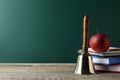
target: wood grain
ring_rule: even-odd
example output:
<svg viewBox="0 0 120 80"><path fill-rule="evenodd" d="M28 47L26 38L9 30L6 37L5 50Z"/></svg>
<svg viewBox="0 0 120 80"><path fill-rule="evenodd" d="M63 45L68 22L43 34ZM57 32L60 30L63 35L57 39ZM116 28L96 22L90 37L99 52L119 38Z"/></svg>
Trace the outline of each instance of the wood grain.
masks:
<svg viewBox="0 0 120 80"><path fill-rule="evenodd" d="M93 75L75 75L73 72L75 67L75 63L35 63L37 64L33 63L30 64L26 63L7 63L5 64L0 64L0 80L120 80L120 74L118 73L100 73Z"/></svg>
<svg viewBox="0 0 120 80"><path fill-rule="evenodd" d="M88 38L89 26L89 16L85 15L87 16L84 16L83 21L83 46L82 44L83 53L87 53L88 51Z"/></svg>

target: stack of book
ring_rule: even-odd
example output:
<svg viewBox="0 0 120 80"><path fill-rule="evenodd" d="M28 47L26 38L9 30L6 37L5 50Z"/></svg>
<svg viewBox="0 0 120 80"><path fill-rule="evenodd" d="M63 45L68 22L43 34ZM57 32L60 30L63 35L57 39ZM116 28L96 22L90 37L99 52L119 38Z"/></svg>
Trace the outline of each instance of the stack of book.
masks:
<svg viewBox="0 0 120 80"><path fill-rule="evenodd" d="M114 49L116 48L113 49L113 47L110 47L110 50L106 52L101 53L97 53L93 51L90 50L92 49L88 49L89 54L91 54L93 59L93 63L96 71L100 71L104 72L102 71L109 72L120 72L120 48L118 49L119 48Z"/></svg>
<svg viewBox="0 0 120 80"><path fill-rule="evenodd" d="M114 48L116 50L113 50L113 47L110 47L110 50L106 52L101 53L97 53L90 51L88 52L92 55L93 61L93 63L96 71L104 71L107 72L105 71L110 72L120 72L120 52L118 48L118 51L116 47L116 49Z"/></svg>

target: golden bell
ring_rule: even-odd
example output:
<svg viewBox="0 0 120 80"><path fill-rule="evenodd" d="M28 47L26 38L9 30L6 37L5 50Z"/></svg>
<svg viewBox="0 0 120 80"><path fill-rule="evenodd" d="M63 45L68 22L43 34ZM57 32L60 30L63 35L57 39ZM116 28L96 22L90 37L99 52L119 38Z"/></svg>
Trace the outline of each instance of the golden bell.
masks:
<svg viewBox="0 0 120 80"><path fill-rule="evenodd" d="M74 72L76 74L81 74L79 75L86 74L95 74L95 67L94 69L92 58L90 54L89 56L88 49L88 37L89 23L89 16L84 16L83 23L83 41L82 52L81 53L78 57L76 66Z"/></svg>
<svg viewBox="0 0 120 80"><path fill-rule="evenodd" d="M85 55L86 53L82 54L81 53L78 57L77 63L76 66L74 73L77 74L95 74L95 70L92 62L92 57L89 55Z"/></svg>

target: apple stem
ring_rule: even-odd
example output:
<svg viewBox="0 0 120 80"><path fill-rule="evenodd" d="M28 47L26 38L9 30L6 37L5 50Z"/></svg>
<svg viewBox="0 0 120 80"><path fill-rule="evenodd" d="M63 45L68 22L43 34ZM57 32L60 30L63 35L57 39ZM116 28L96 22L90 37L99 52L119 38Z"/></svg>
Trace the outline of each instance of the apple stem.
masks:
<svg viewBox="0 0 120 80"><path fill-rule="evenodd" d="M96 31L97 35L99 33L97 29Z"/></svg>

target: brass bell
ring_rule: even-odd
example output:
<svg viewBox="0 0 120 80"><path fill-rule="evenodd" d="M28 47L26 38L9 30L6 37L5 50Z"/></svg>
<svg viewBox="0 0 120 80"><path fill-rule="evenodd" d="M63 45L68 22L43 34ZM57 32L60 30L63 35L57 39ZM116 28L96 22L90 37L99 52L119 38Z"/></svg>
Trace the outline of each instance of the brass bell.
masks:
<svg viewBox="0 0 120 80"><path fill-rule="evenodd" d="M85 15L87 16L84 16L83 23L83 42L81 55L80 53L77 60L77 62L74 72L76 74L81 74L79 75L86 74L95 74L96 72L95 71L95 67L94 69L92 58L90 54L89 56L88 49L88 38L89 24L89 16Z"/></svg>

